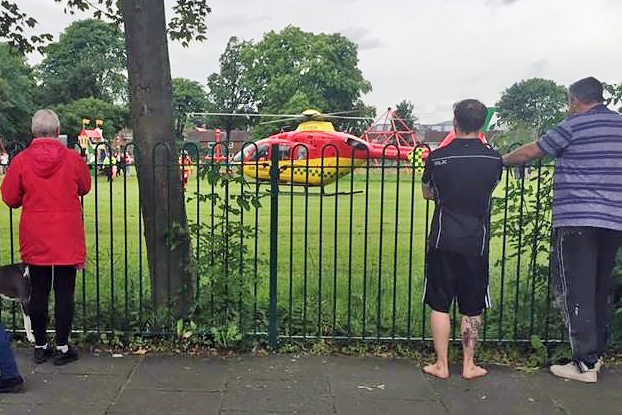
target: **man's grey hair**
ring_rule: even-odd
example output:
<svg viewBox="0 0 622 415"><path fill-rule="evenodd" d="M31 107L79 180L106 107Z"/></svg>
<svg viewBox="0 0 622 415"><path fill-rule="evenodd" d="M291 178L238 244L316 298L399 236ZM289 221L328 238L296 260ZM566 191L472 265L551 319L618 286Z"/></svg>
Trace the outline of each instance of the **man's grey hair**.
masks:
<svg viewBox="0 0 622 415"><path fill-rule="evenodd" d="M575 97L584 104L601 103L604 101L603 92L603 85L599 80L593 77L587 77L589 78L584 78L576 82L569 87L569 93L571 97Z"/></svg>
<svg viewBox="0 0 622 415"><path fill-rule="evenodd" d="M60 124L59 118L55 112L49 109L40 109L33 115L31 127L32 132L35 137L52 137L56 138L59 134Z"/></svg>

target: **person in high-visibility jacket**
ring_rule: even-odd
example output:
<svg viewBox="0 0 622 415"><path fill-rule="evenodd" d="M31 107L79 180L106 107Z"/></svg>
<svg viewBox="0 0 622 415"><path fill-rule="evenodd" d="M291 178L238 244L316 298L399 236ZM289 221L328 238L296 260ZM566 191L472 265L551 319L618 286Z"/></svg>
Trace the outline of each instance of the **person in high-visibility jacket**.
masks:
<svg viewBox="0 0 622 415"><path fill-rule="evenodd" d="M425 161L431 151L427 145L419 145L410 152L407 157L409 162L413 164L415 171L419 173L423 171L425 165Z"/></svg>
<svg viewBox="0 0 622 415"><path fill-rule="evenodd" d="M183 189L185 190L187 189L188 181L192 164L192 160L188 154L185 151L184 154L180 155L179 160L179 164L181 169L182 177L182 181Z"/></svg>

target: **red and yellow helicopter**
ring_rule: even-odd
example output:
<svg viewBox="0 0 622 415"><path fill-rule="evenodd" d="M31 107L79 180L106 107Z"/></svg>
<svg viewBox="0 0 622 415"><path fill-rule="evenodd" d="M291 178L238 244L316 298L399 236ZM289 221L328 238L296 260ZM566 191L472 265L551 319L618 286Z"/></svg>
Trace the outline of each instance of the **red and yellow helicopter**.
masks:
<svg viewBox="0 0 622 415"><path fill-rule="evenodd" d="M375 120L369 117L356 117L337 115L341 113L324 114L314 109L308 109L297 115L204 113L199 115L257 117L291 117L272 121L264 122L264 124L294 120L301 121L294 131L283 131L247 144L232 159L230 163L241 166L242 174L259 181L270 181L270 175L273 149L278 148L278 160L279 182L307 186L325 186L352 172L357 168L365 165L374 159L397 160L405 166L414 166L415 151L419 149L426 150L419 153L418 158L424 158L429 152L429 148L420 142L411 130L407 140L403 140L405 127L395 130L402 139L387 140L386 132L382 133L383 140L369 140L370 128L360 138L345 132L336 131L330 119ZM455 136L451 131L440 146L447 145ZM392 114L390 108L387 112L376 121L386 123L387 114ZM495 109L490 108L485 126L487 128ZM483 136L479 139L485 140Z"/></svg>
<svg viewBox="0 0 622 415"><path fill-rule="evenodd" d="M350 173L355 169L364 165L371 159L408 160L408 154L413 150L413 146L391 145L372 143L348 133L336 131L331 119L374 120L368 117L339 116L338 113L324 114L314 109L308 109L297 115L284 115L292 118L268 122L281 122L292 119L301 121L294 131L281 132L245 145L232 159L232 163L241 165L243 174L260 181L269 181L274 144L278 146L279 179L280 183L292 183L307 186L325 186ZM225 115L216 113L206 113L203 115ZM237 116L248 116L244 114L226 114Z"/></svg>

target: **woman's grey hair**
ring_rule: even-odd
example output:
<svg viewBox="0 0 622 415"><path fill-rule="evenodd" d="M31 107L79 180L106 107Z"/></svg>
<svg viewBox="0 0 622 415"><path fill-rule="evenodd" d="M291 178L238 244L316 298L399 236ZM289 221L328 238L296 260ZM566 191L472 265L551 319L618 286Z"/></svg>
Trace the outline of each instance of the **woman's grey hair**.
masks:
<svg viewBox="0 0 622 415"><path fill-rule="evenodd" d="M57 137L60 129L60 122L56 113L49 109L42 109L33 114L31 128L32 132L35 137Z"/></svg>

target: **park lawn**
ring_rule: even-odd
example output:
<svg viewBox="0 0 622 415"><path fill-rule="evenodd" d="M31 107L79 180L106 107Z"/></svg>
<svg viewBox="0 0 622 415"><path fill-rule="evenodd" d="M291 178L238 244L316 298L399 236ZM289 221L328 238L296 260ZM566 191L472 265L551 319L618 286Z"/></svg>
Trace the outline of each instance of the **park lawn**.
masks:
<svg viewBox="0 0 622 415"><path fill-rule="evenodd" d="M316 189L309 189L309 196L286 194L292 190L301 193L301 189L282 184L278 207L277 265L280 330L283 335L314 335L319 334L380 336L428 336L422 303L426 222L431 219L433 207L422 200L419 179L410 175L384 171L384 178L381 172L355 173L326 188L327 192L362 190L359 194L319 197ZM145 248L140 220L136 176L121 177L110 183L101 177L94 181L92 191L83 199L88 256L86 268L77 281L77 327L109 329L130 326L143 328L150 316L149 283ZM521 292L527 276L529 260L524 260L518 270L515 261L505 261L505 270L495 266L504 249L499 238L491 240L491 295L496 308L489 313L497 317L487 333L492 338L498 335L503 321L504 327L525 306ZM257 275L249 275L256 283L254 305L260 310L266 311L269 299L270 198L261 197L262 208L245 211L241 217L229 216L231 222L240 220L249 225L257 224L256 236L247 241L249 250L243 261L256 262ZM0 231L3 236L0 246L0 260L4 263L18 260L17 235L19 213L2 206L0 210ZM192 222L211 223L212 207L195 200L187 202L188 219ZM194 192L224 194L223 189L210 187L206 180L191 178L187 194L191 197ZM248 329L265 332L265 318L257 318ZM264 194L270 187L249 186L245 191ZM237 184L228 189L231 194L240 193L241 187ZM504 194L503 181L496 191L497 197ZM503 294L505 305L503 309L498 306ZM208 295L203 286L201 295Z"/></svg>

